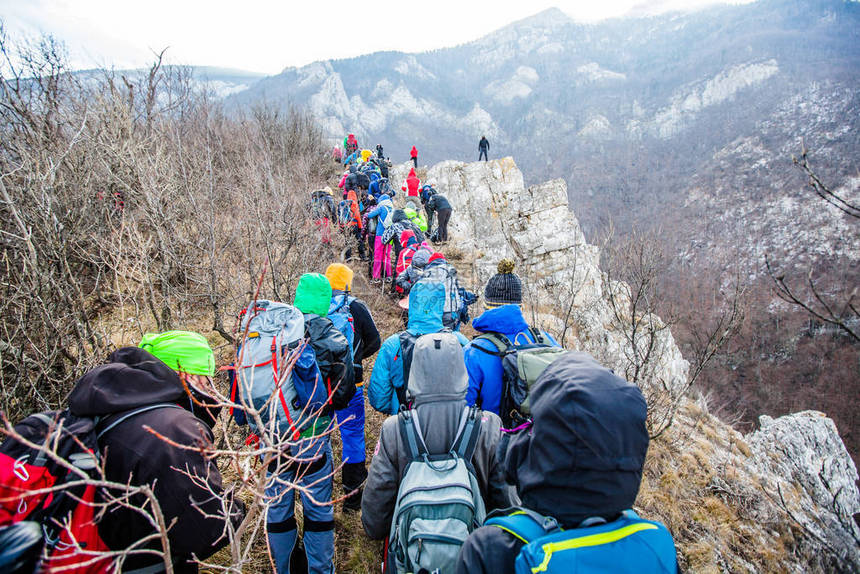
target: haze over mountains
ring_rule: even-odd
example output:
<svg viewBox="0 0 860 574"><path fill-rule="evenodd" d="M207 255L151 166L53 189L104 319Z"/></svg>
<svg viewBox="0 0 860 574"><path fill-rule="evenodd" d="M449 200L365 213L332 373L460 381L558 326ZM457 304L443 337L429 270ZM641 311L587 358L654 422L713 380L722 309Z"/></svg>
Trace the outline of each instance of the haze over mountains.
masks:
<svg viewBox="0 0 860 574"><path fill-rule="evenodd" d="M577 24L556 8L522 20L466 45L420 54L382 52L345 60L318 62L262 79L229 99L239 106L261 101L309 106L333 140L350 131L372 147L381 141L393 159L404 160L413 142L418 144L422 164L449 159L477 159L477 141L483 133L491 140L491 156L513 155L530 183L560 176L568 181L572 203L588 234L600 218L609 213L625 227L633 216L648 219L665 209L683 204L689 193L713 193L770 184L761 180L761 171L775 171L781 188L793 153L797 154L804 135L820 167L838 185L857 163L852 163L860 147L857 127L860 75L860 4L843 0L762 0L748 5L715 7L692 13L616 19L592 25Z"/></svg>

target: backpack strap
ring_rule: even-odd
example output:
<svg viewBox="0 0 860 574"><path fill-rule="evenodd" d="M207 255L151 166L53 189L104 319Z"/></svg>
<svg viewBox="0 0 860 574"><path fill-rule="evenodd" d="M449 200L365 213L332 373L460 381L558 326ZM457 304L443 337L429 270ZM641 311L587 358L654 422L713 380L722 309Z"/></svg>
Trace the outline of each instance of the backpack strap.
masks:
<svg viewBox="0 0 860 574"><path fill-rule="evenodd" d="M492 515L484 522L484 526L495 526L505 531L527 544L548 534L562 530L554 518L545 516L531 510L521 507L501 511L500 515Z"/></svg>
<svg viewBox="0 0 860 574"><path fill-rule="evenodd" d="M180 409L184 408L176 404L166 403L160 403L146 406L127 412L99 431L96 438L99 440L107 433L118 425L132 417L145 412L163 408L176 408Z"/></svg>
<svg viewBox="0 0 860 574"><path fill-rule="evenodd" d="M535 343L543 345L547 345L550 343L546 339L541 331L529 325L529 331Z"/></svg>
<svg viewBox="0 0 860 574"><path fill-rule="evenodd" d="M475 406L466 406L461 421L461 428L457 438L454 443L452 449L457 455L468 463L472 458L480 434L481 422L479 418L479 409Z"/></svg>
<svg viewBox="0 0 860 574"><path fill-rule="evenodd" d="M404 443L409 450L410 460L416 460L421 459L428 453L420 429L417 413L413 410L402 408L398 416L401 434Z"/></svg>
<svg viewBox="0 0 860 574"><path fill-rule="evenodd" d="M512 345L511 341L502 333L488 331L472 340L486 340L492 343L497 348L497 352L477 345L471 347L484 353L499 357L504 357Z"/></svg>

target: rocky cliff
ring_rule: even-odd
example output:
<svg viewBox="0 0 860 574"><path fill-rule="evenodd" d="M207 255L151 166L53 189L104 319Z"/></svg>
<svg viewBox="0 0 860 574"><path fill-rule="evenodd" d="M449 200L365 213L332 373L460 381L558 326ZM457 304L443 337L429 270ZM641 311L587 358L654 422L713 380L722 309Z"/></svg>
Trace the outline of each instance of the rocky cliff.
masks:
<svg viewBox="0 0 860 574"><path fill-rule="evenodd" d="M860 571L860 532L855 517L860 510L856 469L832 421L823 414L809 411L773 419L762 416L760 429L745 436L708 413L705 399L683 398L671 428L652 442L638 505L645 515L663 520L675 535L683 568L697 572L757 572ZM609 289L624 293L622 286L609 281L599 266L599 248L586 242L575 215L568 209L566 184L560 179L528 187L511 157L485 163L443 162L427 169L425 179L446 195L454 207L448 252L471 287L478 292L502 256L515 259L526 282L530 316L557 334L568 328L567 347L586 350L623 373L630 343L609 303ZM641 380L651 401L685 388L689 369L668 329L664 329L651 374ZM393 167L391 177L395 186L404 179L410 164Z"/></svg>

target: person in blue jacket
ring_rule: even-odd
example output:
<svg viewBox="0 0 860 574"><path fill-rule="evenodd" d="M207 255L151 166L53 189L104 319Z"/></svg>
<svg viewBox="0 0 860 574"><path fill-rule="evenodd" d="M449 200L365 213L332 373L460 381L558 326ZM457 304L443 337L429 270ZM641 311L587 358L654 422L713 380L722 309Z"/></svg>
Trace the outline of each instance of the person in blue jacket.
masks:
<svg viewBox="0 0 860 574"><path fill-rule="evenodd" d="M445 302L445 291L438 284L419 281L409 291L409 316L406 330L392 335L383 342L376 359L368 387L369 402L374 409L385 414L397 414L401 404L405 404L408 398L404 374L408 373L411 361L411 353L415 340L421 335L443 331L442 319ZM459 332L453 333L464 347L469 341Z"/></svg>
<svg viewBox="0 0 860 574"><path fill-rule="evenodd" d="M394 208L393 204L390 198L386 193L378 197L376 207L365 215L369 219L377 218L376 229L373 250L372 282L380 282L384 266L384 276L387 278L393 276L391 261L391 244L383 245L382 238L387 227L391 225Z"/></svg>
<svg viewBox="0 0 860 574"><path fill-rule="evenodd" d="M523 317L521 308L522 300L522 284L520 278L515 274L513 261L503 258L498 265L498 273L490 278L485 288L484 296L486 309L483 314L473 320L472 325L475 330L481 333L493 332L502 334L514 345L534 343L535 339L534 333ZM496 353L500 351L492 341L478 338L473 340L465 350L465 359L469 380L469 386L466 397L467 405L477 405L484 410L500 415L500 407L503 389L503 371L502 358L484 351ZM541 330L541 335L552 345L559 346L555 339Z"/></svg>

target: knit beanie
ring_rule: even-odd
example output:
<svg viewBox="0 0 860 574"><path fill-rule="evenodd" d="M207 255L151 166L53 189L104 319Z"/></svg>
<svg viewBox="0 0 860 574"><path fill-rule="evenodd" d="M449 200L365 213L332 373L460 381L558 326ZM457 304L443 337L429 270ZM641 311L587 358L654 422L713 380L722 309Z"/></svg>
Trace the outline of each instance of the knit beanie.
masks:
<svg viewBox="0 0 860 574"><path fill-rule="evenodd" d="M515 266L514 262L509 259L502 259L498 265L498 273L490 278L485 288L485 302L487 306L494 307L509 304L521 305L522 301L522 284L520 279L513 271Z"/></svg>
<svg viewBox="0 0 860 574"><path fill-rule="evenodd" d="M354 274L353 270L344 264L338 263L333 263L328 266L325 272L325 275L331 285L332 289L346 292L351 290L351 286Z"/></svg>
<svg viewBox="0 0 860 574"><path fill-rule="evenodd" d="M196 375L213 376L215 371L215 363L214 354L205 337L198 333L174 330L158 334L154 333L145 333L138 346L147 351L162 361L173 370Z"/></svg>

